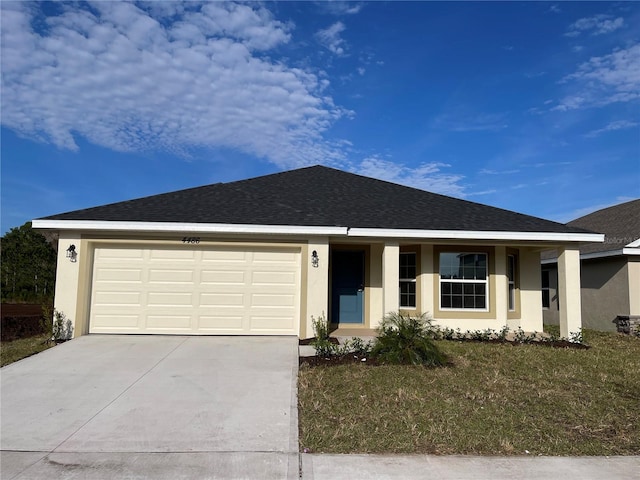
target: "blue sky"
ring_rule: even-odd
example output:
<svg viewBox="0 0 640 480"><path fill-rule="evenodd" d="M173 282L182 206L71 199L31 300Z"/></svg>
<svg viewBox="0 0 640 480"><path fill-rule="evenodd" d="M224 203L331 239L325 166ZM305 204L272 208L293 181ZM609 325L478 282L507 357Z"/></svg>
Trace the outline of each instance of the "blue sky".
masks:
<svg viewBox="0 0 640 480"><path fill-rule="evenodd" d="M50 3L2 1L1 171L2 233L33 218L200 185L237 180L318 163L419 188L563 222L603 207L640 197L640 3L625 2L326 2L224 3L120 2Z"/></svg>

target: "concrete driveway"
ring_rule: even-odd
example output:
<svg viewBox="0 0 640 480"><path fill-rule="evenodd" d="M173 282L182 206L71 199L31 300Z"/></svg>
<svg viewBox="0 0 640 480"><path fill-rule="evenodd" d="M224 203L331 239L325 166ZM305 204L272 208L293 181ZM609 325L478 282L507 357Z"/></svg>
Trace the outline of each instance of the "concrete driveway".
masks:
<svg viewBox="0 0 640 480"><path fill-rule="evenodd" d="M95 479L136 478L177 479L186 478L299 478L298 442L295 388L298 356L297 337L202 337L89 335L71 341L6 367L1 370L1 475L3 479L74 478Z"/></svg>

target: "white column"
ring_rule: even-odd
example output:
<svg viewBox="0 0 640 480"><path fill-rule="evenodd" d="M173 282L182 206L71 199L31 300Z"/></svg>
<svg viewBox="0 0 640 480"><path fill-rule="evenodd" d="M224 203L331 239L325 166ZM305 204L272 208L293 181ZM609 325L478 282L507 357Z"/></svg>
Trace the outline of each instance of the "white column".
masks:
<svg viewBox="0 0 640 480"><path fill-rule="evenodd" d="M421 262L419 270L420 280L420 288L418 309L420 313L429 313L433 318L438 300L434 294L434 260L433 245L427 244L422 244L420 254Z"/></svg>
<svg viewBox="0 0 640 480"><path fill-rule="evenodd" d="M507 269L506 246L495 246L495 285L496 291L494 296L496 304L495 306L496 318L500 323L502 325L507 325L511 328L518 327L508 322L508 288Z"/></svg>
<svg viewBox="0 0 640 480"><path fill-rule="evenodd" d="M300 336L302 338L308 338L313 336L313 329L311 320L311 316L317 318L323 314L327 319L329 315L328 307L329 303L329 244L327 236L312 239L308 245L306 258L301 259L307 264L306 299L306 317L304 322L302 322ZM312 265L312 253L316 251L318 257L317 268Z"/></svg>
<svg viewBox="0 0 640 480"><path fill-rule="evenodd" d="M398 243L385 243L382 261L383 283L383 311L384 315L390 312L395 312L399 310L399 247Z"/></svg>
<svg viewBox="0 0 640 480"><path fill-rule="evenodd" d="M558 248L558 299L560 304L559 312L560 334L563 337L569 337L570 334L579 332L582 326L581 319L581 299L580 276L580 254L578 248Z"/></svg>
<svg viewBox="0 0 640 480"><path fill-rule="evenodd" d="M636 261L634 257L629 256L627 265L629 281L628 283L629 287L629 315L640 315L640 261Z"/></svg>

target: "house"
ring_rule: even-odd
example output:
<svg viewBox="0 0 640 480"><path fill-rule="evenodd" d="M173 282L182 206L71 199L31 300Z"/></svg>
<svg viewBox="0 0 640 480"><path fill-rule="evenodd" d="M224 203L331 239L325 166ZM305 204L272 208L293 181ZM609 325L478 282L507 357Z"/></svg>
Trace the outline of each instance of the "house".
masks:
<svg viewBox="0 0 640 480"><path fill-rule="evenodd" d="M581 295L583 327L606 331L615 331L618 317L623 321L634 320L640 324L640 199L599 210L570 222L568 226L587 229L605 233L605 242L583 244L580 248L581 274ZM560 315L558 296L562 289L558 282L557 253L553 252L544 252L542 259L543 317L545 323L558 324Z"/></svg>
<svg viewBox="0 0 640 480"><path fill-rule="evenodd" d="M581 328L579 293L579 249L581 242L602 242L602 236L583 229L320 166L314 166L240 181L221 183L65 213L34 220L34 228L60 231L55 307L74 322L75 336L89 333L150 334L298 335L302 338L313 336L311 317L325 314L340 332L363 335L378 326L385 312L403 310L430 313L439 325L465 330L509 328L542 331L540 252L555 247L559 252L561 310L558 317L564 336Z"/></svg>

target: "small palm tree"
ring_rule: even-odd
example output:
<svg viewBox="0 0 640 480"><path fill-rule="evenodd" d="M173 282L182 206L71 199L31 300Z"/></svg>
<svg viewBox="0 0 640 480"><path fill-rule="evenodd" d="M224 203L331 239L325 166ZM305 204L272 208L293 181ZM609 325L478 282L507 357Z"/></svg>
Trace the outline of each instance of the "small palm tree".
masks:
<svg viewBox="0 0 640 480"><path fill-rule="evenodd" d="M425 314L413 316L399 312L392 312L385 316L378 330L378 336L373 346L371 354L376 357L382 362L396 364L408 364L428 366L441 366L445 364L447 358L438 348L432 339L431 326L432 319Z"/></svg>

